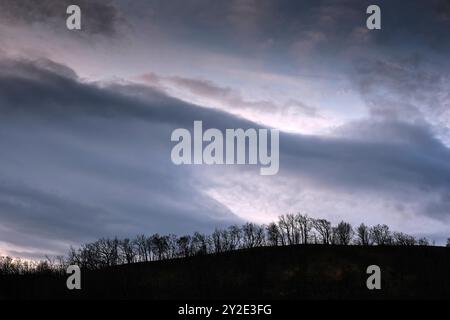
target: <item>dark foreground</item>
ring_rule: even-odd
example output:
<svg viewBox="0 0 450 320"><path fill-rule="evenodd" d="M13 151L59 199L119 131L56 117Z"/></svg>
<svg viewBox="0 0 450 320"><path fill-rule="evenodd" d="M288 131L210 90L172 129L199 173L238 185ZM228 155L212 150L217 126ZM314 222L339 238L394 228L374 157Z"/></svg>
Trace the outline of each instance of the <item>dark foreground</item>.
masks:
<svg viewBox="0 0 450 320"><path fill-rule="evenodd" d="M284 247L264 247L213 255L119 266L96 271L82 271L82 289L69 291L66 287L66 276L44 275L0 276L0 299L32 299L111 298L128 299L132 298L147 299L328 299L371 299L450 298L450 248L436 247L376 247L301 245ZM381 290L368 290L366 286L367 275L366 268L370 265L378 265L381 269Z"/></svg>

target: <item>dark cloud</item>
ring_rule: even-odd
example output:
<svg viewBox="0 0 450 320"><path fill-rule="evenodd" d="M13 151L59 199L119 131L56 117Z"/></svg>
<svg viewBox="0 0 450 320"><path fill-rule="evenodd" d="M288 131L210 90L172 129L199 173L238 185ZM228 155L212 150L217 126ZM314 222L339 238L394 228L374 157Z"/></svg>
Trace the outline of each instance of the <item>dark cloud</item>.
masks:
<svg viewBox="0 0 450 320"><path fill-rule="evenodd" d="M444 0L436 0L433 2L435 10L435 14L439 17L444 21L448 23L450 23L450 4L448 1Z"/></svg>
<svg viewBox="0 0 450 320"><path fill-rule="evenodd" d="M448 68L444 63L430 60L423 55L415 54L410 54L397 57L374 59L360 59L355 64L355 72L351 77L356 89L360 94L369 109L371 117L376 119L395 120L413 123L425 123L433 127L434 132L442 139L447 141L450 130L450 116L449 112L450 96L447 89L450 84Z"/></svg>
<svg viewBox="0 0 450 320"><path fill-rule="evenodd" d="M213 2L202 0L199 1L184 1L182 5L168 1L135 1L128 6L123 6L130 16L145 21L145 16L150 24L181 41L188 40L191 44L206 45L211 48L219 48L224 51L247 53L259 52L273 59L285 59L290 47L303 49L312 47L314 53L320 53L322 57L332 58L344 51L348 53L348 47L356 51L368 53L375 48L407 50L420 45L427 49L448 49L449 42L446 31L448 11L447 2L443 0L423 1L410 1L406 4L400 1L381 0L376 3L382 8L382 32L366 32L366 8L374 2L367 0L309 0L303 1L281 0L264 0L260 1L248 0ZM301 51L296 54L307 53ZM271 54L276 53L276 57Z"/></svg>
<svg viewBox="0 0 450 320"><path fill-rule="evenodd" d="M450 194L450 150L437 139L428 128L399 122L378 122L367 121L349 126L352 130L347 130L346 135L333 139L314 138L302 139L294 136L286 137L282 146L286 157L283 164L294 167L299 171L321 181L325 184L352 191L361 190L380 193L401 195L412 190L423 192L423 196L434 193L445 195ZM441 218L449 219L447 214ZM435 214L431 212L422 212L426 214Z"/></svg>
<svg viewBox="0 0 450 320"><path fill-rule="evenodd" d="M145 103L140 98L131 98L136 88L101 89L95 85L82 83L55 70L66 70L62 66L55 68L41 68L30 62L9 62L2 62L0 81L1 120L4 125L0 129L0 143L2 150L0 177L0 219L2 227L8 229L9 233L2 232L1 241L23 245L20 234L31 234L43 239L66 243L76 243L94 239L100 236L131 236L138 233L165 232L185 233L197 230L210 231L216 226L239 221L230 211L208 197L196 187L197 181L190 168L176 167L170 162L170 132L180 125L189 125L184 118L191 112L201 119L202 110L167 97L155 91L147 90ZM10 73L10 66L18 72ZM36 243L30 242L28 246L35 247Z"/></svg>
<svg viewBox="0 0 450 320"><path fill-rule="evenodd" d="M20 24L27 25L40 24L49 26L56 31L60 30L63 31L67 30L65 22L68 16L65 11L69 5L76 4L81 8L82 14L82 27L83 31L91 34L99 34L111 36L117 33L119 27L124 21L117 7L112 0L79 0L75 1L65 0L42 0L38 1L28 0L20 0L8 1L0 1L0 17L9 24Z"/></svg>
<svg viewBox="0 0 450 320"><path fill-rule="evenodd" d="M76 243L107 235L129 236L142 232L191 232L195 230L211 230L214 226L239 221L229 210L206 195L205 190L212 186L207 174L223 176L237 172L220 166L208 169L192 166L174 166L170 160L170 133L177 127L191 128L194 120L204 120L205 127L226 128L239 128L260 127L255 124L222 112L189 104L167 96L158 90L134 85L103 85L81 82L68 68L49 62L5 61L0 64L0 146L3 154L0 160L0 220L3 231L0 240L17 245L36 247L29 235L36 237L58 252L65 243ZM423 211L416 213L448 222L450 183L450 150L436 138L427 126L396 121L371 121L351 124L341 131L339 138L306 136L290 134L281 134L280 176L319 185L326 190L339 190L350 193L376 194L382 197L392 197L417 203ZM235 170L252 170L240 167Z"/></svg>

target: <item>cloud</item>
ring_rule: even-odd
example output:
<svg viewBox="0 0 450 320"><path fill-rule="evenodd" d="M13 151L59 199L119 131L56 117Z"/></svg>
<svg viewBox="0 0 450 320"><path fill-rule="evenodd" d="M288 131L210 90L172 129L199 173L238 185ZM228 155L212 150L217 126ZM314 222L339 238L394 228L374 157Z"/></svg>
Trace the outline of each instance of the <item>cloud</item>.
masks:
<svg viewBox="0 0 450 320"><path fill-rule="evenodd" d="M317 108L295 98L291 98L285 97L284 101L273 101L269 99L250 99L243 96L240 91L230 87L218 85L212 81L203 79L174 76L163 76L152 73L147 73L138 77L138 82L164 91L169 95L204 106L212 107L255 122L273 127L294 131L303 130L305 131L326 126L329 120L319 112Z"/></svg>
<svg viewBox="0 0 450 320"><path fill-rule="evenodd" d="M244 220L252 206L229 206L230 198L226 199L227 192L254 190L247 199L241 199L240 204L251 204L254 198L269 199L274 207L288 208L287 203L297 206L298 190L317 190L337 208L349 197L356 202L370 196L372 201L396 203L397 207L389 211L392 220L401 212L400 205L407 206L416 219L437 220L448 226L450 207L450 151L426 125L418 125L398 120L354 123L342 129L335 138L282 133L280 140L280 174L263 180L252 166L174 166L170 160L170 134L175 127L191 128L194 120L202 120L206 128L260 128L256 123L214 109L201 107L170 97L157 89L131 84L107 84L82 82L62 64L22 61L0 62L0 146L3 154L0 160L0 218L2 229L0 242L27 248L24 252L44 252L29 235L39 239L55 252L65 246L105 236L131 236L137 233L161 232L188 233L194 230L211 231L214 227ZM309 201L307 207L323 213L325 201L315 201L313 207ZM228 181L235 181L235 185L221 189ZM371 205L359 202L359 208Z"/></svg>
<svg viewBox="0 0 450 320"><path fill-rule="evenodd" d="M444 22L449 23L450 21L450 3L444 0L436 0L438 1L434 1L434 6L436 15L444 21Z"/></svg>
<svg viewBox="0 0 450 320"><path fill-rule="evenodd" d="M55 249L104 236L132 236L138 233L162 232L187 233L196 230L209 231L217 226L240 221L233 213L205 195L196 187L198 176L194 176L191 168L175 167L170 160L170 132L180 125L189 125L182 119L191 112L199 118L202 110L142 87L140 91L147 91L146 102L131 97L135 88L120 88L108 89L85 83L55 71L67 70L62 66L53 69L43 68L30 61L6 61L1 64L0 89L1 112L0 145L2 149L0 176L0 224L9 231L1 233L1 242L24 245L20 235L27 234L43 239L42 243L56 242ZM28 243L29 247L38 246L35 241ZM116 93L128 89L128 93Z"/></svg>
<svg viewBox="0 0 450 320"><path fill-rule="evenodd" d="M235 212L244 212L253 219L262 222L273 221L279 213L302 211L314 217L324 217L336 223L342 220L350 221L354 226L362 222L370 225L385 222L395 230L399 230L419 236L430 235L440 243L444 243L448 233L450 222L450 164L450 150L441 141L436 138L429 127L397 121L376 121L372 119L348 124L339 130L339 134L332 138L320 136L303 136L296 134L282 134L280 138L280 173L268 181L260 177L254 177L248 172L243 173L238 177L231 176L225 181L218 182L218 186L209 190L209 194Z"/></svg>
<svg viewBox="0 0 450 320"><path fill-rule="evenodd" d="M450 142L450 115L449 111L450 99L447 88L450 84L449 72L445 68L431 64L419 54L403 56L401 60L397 58L383 59L361 59L355 65L356 72L353 76L353 80L362 97L368 106L372 117L380 119L394 119L407 122L426 122L431 124L433 128L444 141Z"/></svg>
<svg viewBox="0 0 450 320"><path fill-rule="evenodd" d="M304 103L294 99L290 99L287 103L281 105L269 100L260 100L250 101L242 97L240 93L229 87L222 87L217 85L211 81L206 80L189 78L176 76L168 77L162 77L155 74L146 74L140 77L147 83L163 85L166 83L172 85L180 89L185 90L194 95L214 101L223 104L229 109L244 110L242 109L252 110L256 112L267 112L273 114L287 112L287 109L295 109L291 111L304 116L313 117L318 116L316 108L304 104Z"/></svg>
<svg viewBox="0 0 450 320"><path fill-rule="evenodd" d="M11 24L31 26L37 24L49 26L56 30L60 29L62 31L66 30L66 26L65 21L68 16L65 11L69 5L74 4L71 0L42 0L38 2L30 0L16 0L14 1L4 1L0 2L0 15L4 21L11 25ZM75 3L81 8L82 14L82 25L83 33L94 34L99 34L109 36L117 34L118 26L124 22L119 10L111 0L104 1L96 0L79 0Z"/></svg>
<svg viewBox="0 0 450 320"><path fill-rule="evenodd" d="M364 121L360 123L346 126L351 128L346 131L346 136L330 139L324 139L319 137L300 140L296 137L285 138L286 143L284 149L286 158L285 165L294 167L307 176L309 175L322 183L349 190L358 190L394 193L399 194L406 190L415 189L425 192L442 192L447 195L450 190L450 166L448 161L450 157L450 151L442 142L435 138L429 128L395 121L389 122L382 122Z"/></svg>

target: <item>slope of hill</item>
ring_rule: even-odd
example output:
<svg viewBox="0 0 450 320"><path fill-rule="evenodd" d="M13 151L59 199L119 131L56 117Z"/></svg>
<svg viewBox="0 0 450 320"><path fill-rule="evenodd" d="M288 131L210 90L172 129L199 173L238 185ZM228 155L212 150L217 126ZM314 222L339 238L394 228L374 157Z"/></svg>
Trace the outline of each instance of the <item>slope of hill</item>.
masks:
<svg viewBox="0 0 450 320"><path fill-rule="evenodd" d="M409 247L399 247L395 246L381 247L305 245L279 247L263 247L219 254L153 262L124 265L93 271L82 271L82 290L66 290L66 277L53 275L29 275L0 277L0 298L28 298L35 299L58 298L124 298L165 299L350 299L358 298L367 299L416 298L450 298L450 248L413 246ZM381 269L381 290L367 290L366 281L369 276L366 272L368 265L378 265Z"/></svg>

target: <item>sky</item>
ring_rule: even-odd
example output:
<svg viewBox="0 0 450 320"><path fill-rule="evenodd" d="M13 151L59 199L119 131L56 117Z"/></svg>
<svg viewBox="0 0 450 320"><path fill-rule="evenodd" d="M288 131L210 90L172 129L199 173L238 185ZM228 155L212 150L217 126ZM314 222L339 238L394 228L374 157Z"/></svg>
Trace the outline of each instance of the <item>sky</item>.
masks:
<svg viewBox="0 0 450 320"><path fill-rule="evenodd" d="M79 0L2 0L0 8L0 254L28 258L64 254L69 247L104 237L132 237L137 234L211 232L216 228L247 221L269 223L282 214L300 212L337 223L343 219L355 225L386 223L394 230L431 238L441 245L450 235L450 25L450 4L446 0L383 1L331 0L327 1L251 0L210 1L202 0L169 1ZM171 132L177 128L192 128L194 120L202 120L205 128L275 128L280 130L280 169L277 175L261 176L256 166L175 166L171 160ZM82 30L66 29L66 7L75 3L81 8ZM376 3L381 9L381 30L366 29L366 7Z"/></svg>

